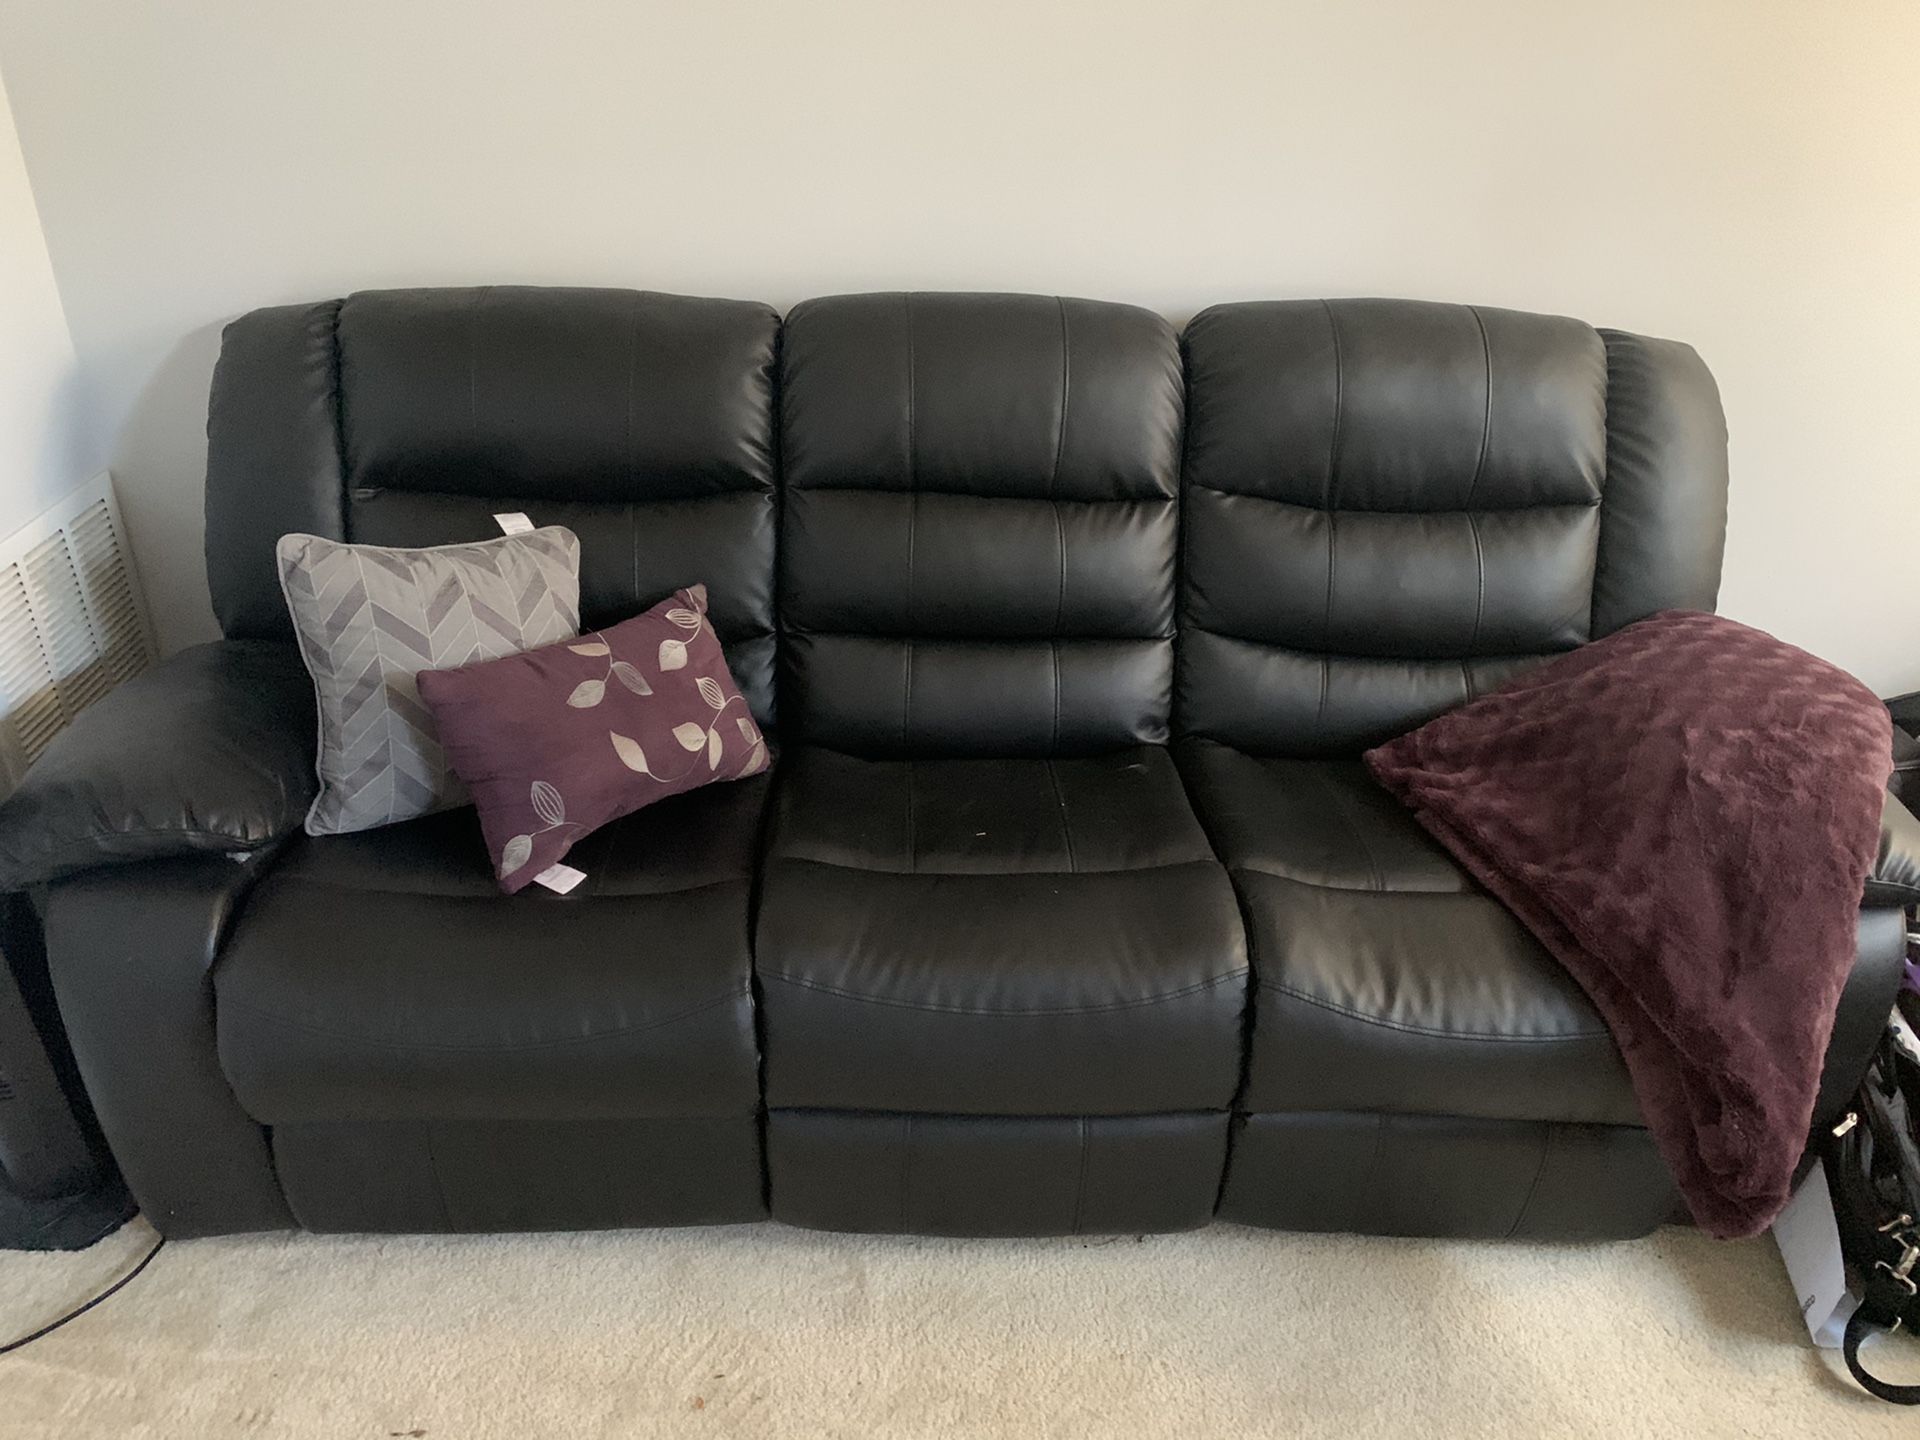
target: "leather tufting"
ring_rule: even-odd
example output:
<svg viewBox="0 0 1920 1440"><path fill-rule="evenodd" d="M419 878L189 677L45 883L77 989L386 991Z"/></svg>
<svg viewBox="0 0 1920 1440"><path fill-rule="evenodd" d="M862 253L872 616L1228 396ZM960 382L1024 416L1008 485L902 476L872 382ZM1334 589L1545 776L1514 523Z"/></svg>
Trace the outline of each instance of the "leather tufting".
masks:
<svg viewBox="0 0 1920 1440"><path fill-rule="evenodd" d="M1132 307L1038 296L890 294L839 297L805 302L788 317L782 353L781 433L786 510L779 603L786 640L785 699L803 740L867 755L1033 755L1079 753L1166 739L1171 692L1181 390L1177 341L1163 319Z"/></svg>
<svg viewBox="0 0 1920 1440"><path fill-rule="evenodd" d="M349 487L560 500L666 501L772 488L771 395L778 317L765 305L626 290L492 286L361 292L344 301L338 318L343 454Z"/></svg>
<svg viewBox="0 0 1920 1440"><path fill-rule="evenodd" d="M1231 303L1203 310L1184 331L1189 391L1187 478L1192 484L1330 511L1460 512L1592 505L1601 499L1605 472L1607 356L1600 334L1576 320L1479 307L1395 299Z"/></svg>
<svg viewBox="0 0 1920 1440"><path fill-rule="evenodd" d="M208 567L217 612L229 636L291 636L271 567L273 542L291 530L358 542L410 547L487 539L499 534L494 513L521 510L539 524L567 525L581 540L582 622L593 627L629 618L685 585L706 584L715 628L758 720L773 721L775 496L774 373L779 317L764 305L625 290L497 286L360 292L339 303L253 312L227 327L209 418Z"/></svg>
<svg viewBox="0 0 1920 1440"><path fill-rule="evenodd" d="M1184 565L1175 729L1265 754L1349 756L1404 731L1549 656L1662 607L1712 608L1724 528L1724 425L1711 379L1688 347L1593 329L1574 320L1477 307L1390 300L1237 303L1202 311L1183 334L1188 400Z"/></svg>

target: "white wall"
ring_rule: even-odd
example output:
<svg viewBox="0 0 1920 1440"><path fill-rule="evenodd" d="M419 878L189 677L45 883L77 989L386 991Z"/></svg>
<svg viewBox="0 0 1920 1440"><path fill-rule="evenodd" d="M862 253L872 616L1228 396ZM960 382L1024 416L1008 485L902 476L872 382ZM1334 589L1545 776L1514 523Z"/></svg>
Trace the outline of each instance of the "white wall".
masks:
<svg viewBox="0 0 1920 1440"><path fill-rule="evenodd" d="M59 499L84 477L75 357L4 86L0 83L0 536L6 536Z"/></svg>
<svg viewBox="0 0 1920 1440"><path fill-rule="evenodd" d="M75 341L167 642L210 633L198 553L203 404L220 321L246 308L375 285L515 280L624 284L792 302L812 293L897 286L1014 288L1136 300L1180 318L1214 299L1388 293L1541 309L1693 341L1718 373L1733 429L1735 493L1723 609L1848 664L1883 691L1920 686L1920 618L1911 619L1920 441L1920 6L1909 0L1618 0L1580 5L1520 0L951 0L947 3L681 0L342 0L299 6L244 0L0 0L0 50Z"/></svg>

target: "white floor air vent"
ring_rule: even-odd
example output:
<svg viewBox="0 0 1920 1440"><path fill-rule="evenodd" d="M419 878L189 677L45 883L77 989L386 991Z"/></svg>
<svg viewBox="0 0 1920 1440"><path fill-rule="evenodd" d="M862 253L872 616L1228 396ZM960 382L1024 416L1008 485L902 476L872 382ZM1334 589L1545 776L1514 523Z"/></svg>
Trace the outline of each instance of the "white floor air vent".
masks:
<svg viewBox="0 0 1920 1440"><path fill-rule="evenodd" d="M54 736L88 705L153 661L153 641L108 475L102 474L0 544L0 766L9 789Z"/></svg>

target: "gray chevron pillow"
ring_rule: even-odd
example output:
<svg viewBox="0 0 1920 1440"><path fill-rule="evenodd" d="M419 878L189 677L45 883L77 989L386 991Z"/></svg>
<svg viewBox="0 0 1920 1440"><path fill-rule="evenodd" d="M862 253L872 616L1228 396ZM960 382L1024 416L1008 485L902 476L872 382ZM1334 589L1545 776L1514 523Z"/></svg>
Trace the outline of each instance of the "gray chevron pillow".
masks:
<svg viewBox="0 0 1920 1440"><path fill-rule="evenodd" d="M445 758L415 683L418 672L500 658L577 636L579 617L579 541L570 530L547 527L487 541L416 549L347 544L305 534L286 534L275 547L281 584L318 698L319 742L316 763L320 788L304 822L312 836L361 831L469 802L467 794Z"/></svg>

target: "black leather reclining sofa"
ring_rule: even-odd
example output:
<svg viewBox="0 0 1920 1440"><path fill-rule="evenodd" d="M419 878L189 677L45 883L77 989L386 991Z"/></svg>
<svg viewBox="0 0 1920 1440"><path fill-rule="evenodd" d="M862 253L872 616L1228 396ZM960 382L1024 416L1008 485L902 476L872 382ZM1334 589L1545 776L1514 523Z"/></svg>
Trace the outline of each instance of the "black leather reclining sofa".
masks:
<svg viewBox="0 0 1920 1440"><path fill-rule="evenodd" d="M1225 304L1176 329L1136 307L1030 296L898 294L822 298L794 309L621 291L495 289L386 291L248 314L228 329L211 399L206 553L223 642L187 651L98 705L44 763L72 778L129 747L159 753L95 848L59 855L46 926L59 1002L101 1122L135 1194L162 1232L514 1230L779 1220L826 1229L976 1235L1172 1231L1223 1218L1273 1227L1488 1236L1627 1237L1675 1216L1675 1198L1611 1039L1573 981L1366 776L1359 752L1551 656L1662 608L1714 605L1727 497L1724 423L1712 378L1689 347L1513 311L1386 300ZM743 691L781 743L775 774L666 801L592 836L571 857L591 880L570 896L497 894L471 810L342 838L305 838L315 721L270 557L284 531L403 546L486 538L506 509L578 532L586 623L611 623L699 580ZM1829 1060L1824 1112L1858 1076L1899 974L1902 914L1872 903Z"/></svg>

